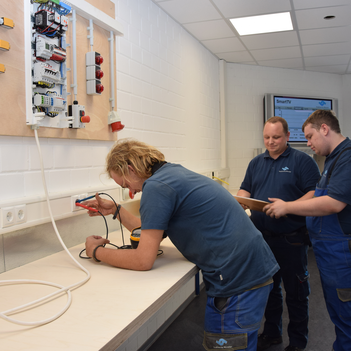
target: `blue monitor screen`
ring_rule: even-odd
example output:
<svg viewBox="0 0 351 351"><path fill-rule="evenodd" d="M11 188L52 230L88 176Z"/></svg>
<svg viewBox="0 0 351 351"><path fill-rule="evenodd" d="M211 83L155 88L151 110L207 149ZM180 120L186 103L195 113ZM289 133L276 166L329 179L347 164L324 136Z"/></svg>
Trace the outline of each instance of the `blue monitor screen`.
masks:
<svg viewBox="0 0 351 351"><path fill-rule="evenodd" d="M306 119L316 110L321 109L332 110L333 106L332 99L303 98L297 97L274 96L274 115L279 116L283 118L287 121L289 127L290 135L289 142L306 142L303 132L301 128Z"/></svg>

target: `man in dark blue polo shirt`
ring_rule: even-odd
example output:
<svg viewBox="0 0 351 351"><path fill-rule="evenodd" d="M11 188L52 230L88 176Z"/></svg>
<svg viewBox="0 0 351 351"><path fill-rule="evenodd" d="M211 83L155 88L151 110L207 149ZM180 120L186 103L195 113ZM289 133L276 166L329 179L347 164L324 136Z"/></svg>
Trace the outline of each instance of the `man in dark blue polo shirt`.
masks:
<svg viewBox="0 0 351 351"><path fill-rule="evenodd" d="M275 256L280 268L274 277L274 287L270 294L265 313L265 321L263 333L259 335L257 351L265 350L274 344L280 344L282 340L282 323L283 299L281 281L283 281L286 294L286 299L289 315L288 333L289 337L289 344L284 350L289 351L299 351L305 349L308 338L308 296L310 291L308 279L307 261L308 239L305 217L292 215L287 216L277 219L266 216L264 212L251 211L251 218L256 227L260 230ZM266 201L270 198L280 198L286 201L303 200L313 197L315 186L320 176L317 164L309 155L290 147L288 143L290 133L286 121L280 117L272 117L266 123L263 131L264 143L267 150L253 159L248 166L244 180L237 195Z"/></svg>
<svg viewBox="0 0 351 351"><path fill-rule="evenodd" d="M329 314L332 321L335 325L336 339L333 345L333 351L342 351L351 350L351 176L351 139L342 136L338 120L332 111L324 110L317 110L306 120L302 128L305 134L308 146L319 155L326 156L324 170L316 188L314 198L302 202L292 201L287 202L275 198L269 199L273 202L264 208L268 216L279 218L288 214L305 215L308 229L320 274L324 296Z"/></svg>

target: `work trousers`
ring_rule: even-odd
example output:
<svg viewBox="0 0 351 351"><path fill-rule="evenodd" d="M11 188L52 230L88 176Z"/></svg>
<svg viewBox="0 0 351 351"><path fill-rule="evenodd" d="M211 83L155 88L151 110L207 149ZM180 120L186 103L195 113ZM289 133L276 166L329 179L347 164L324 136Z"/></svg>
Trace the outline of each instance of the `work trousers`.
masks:
<svg viewBox="0 0 351 351"><path fill-rule="evenodd" d="M265 313L265 321L263 333L268 336L276 338L281 336L283 331L282 321L283 305L283 297L281 284L282 280L286 294L286 302L289 316L288 333L290 345L305 349L308 338L308 324L309 314L308 307L310 288L308 279L309 275L307 268L307 256L308 246L306 243L306 232L305 230L284 235L274 236L267 232L263 233L264 238L270 247L281 269L273 276L274 284L269 297Z"/></svg>
<svg viewBox="0 0 351 351"><path fill-rule="evenodd" d="M258 332L268 298L270 292L273 284L271 283L262 287L246 291L240 294L225 298L208 297L207 302L205 316L205 332L203 345L207 351L213 351L224 350L231 351L257 351L257 340Z"/></svg>

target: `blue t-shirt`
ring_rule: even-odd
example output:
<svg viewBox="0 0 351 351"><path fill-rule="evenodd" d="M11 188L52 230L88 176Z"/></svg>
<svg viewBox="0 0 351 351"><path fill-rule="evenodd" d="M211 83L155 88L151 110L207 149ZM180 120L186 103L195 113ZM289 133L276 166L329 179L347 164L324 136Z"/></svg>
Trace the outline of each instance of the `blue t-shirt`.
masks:
<svg viewBox="0 0 351 351"><path fill-rule="evenodd" d="M155 229L166 230L170 239L182 254L202 270L205 285L209 296L226 297L239 294L252 287L267 281L279 268L271 251L258 230L254 226L245 212L229 192L213 180L189 170L177 164L167 163L158 170L148 179L143 183L143 191L140 206L142 229Z"/></svg>
<svg viewBox="0 0 351 351"><path fill-rule="evenodd" d="M338 218L342 229L345 234L351 234L351 161L351 150L347 150L341 154L341 155L337 161L331 175L328 186L328 196L329 196L339 201L346 203L347 205L342 211L338 213ZM351 146L351 140L347 138L342 142L333 150L331 154L326 157L324 169L320 180L317 185L320 188L326 188L327 184L328 172L341 151Z"/></svg>
<svg viewBox="0 0 351 351"><path fill-rule="evenodd" d="M288 143L288 148L276 159L271 158L268 151L255 157L249 164L245 177L240 188L249 192L251 197L263 201L268 201L268 198L279 198L285 201L293 201L301 197L311 190L314 190L320 176L319 170L317 165L313 158L301 151L291 148ZM251 211L251 218L257 228L261 231L269 231L276 234L286 234L297 230L305 225L305 217L293 215L277 219L269 217L265 213L256 211Z"/></svg>

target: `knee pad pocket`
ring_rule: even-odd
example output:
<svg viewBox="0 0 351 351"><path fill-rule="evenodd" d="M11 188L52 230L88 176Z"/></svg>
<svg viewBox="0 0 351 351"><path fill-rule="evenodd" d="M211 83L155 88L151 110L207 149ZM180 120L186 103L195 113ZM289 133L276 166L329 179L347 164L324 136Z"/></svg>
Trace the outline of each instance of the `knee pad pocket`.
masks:
<svg viewBox="0 0 351 351"><path fill-rule="evenodd" d="M338 305L339 309L338 313L341 318L346 321L346 320L350 321L351 319L351 288L337 288L337 294L339 299L339 303Z"/></svg>

